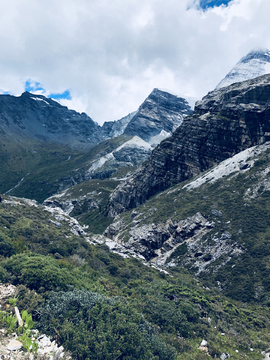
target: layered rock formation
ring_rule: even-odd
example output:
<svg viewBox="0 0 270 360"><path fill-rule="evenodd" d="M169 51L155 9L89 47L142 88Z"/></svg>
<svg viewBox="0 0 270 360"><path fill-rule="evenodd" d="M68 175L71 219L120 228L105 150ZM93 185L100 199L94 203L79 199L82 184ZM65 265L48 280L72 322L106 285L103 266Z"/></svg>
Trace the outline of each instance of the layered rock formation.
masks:
<svg viewBox="0 0 270 360"><path fill-rule="evenodd" d="M185 118L181 126L174 132L172 136L161 143L153 152L148 162L137 170L127 181L119 185L111 196L108 206L108 215L112 216L133 208L143 203L151 196L173 185L190 178L247 148L264 142L270 139L270 75L265 75L258 78L235 84L212 91L197 103L193 114Z"/></svg>

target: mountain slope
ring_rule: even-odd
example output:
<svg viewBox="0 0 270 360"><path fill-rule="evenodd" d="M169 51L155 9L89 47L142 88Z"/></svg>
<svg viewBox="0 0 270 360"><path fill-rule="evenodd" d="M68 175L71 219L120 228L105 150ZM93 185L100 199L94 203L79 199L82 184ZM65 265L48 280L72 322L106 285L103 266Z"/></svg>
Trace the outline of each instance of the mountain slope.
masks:
<svg viewBox="0 0 270 360"><path fill-rule="evenodd" d="M121 135L138 112L133 113L117 121L105 123L102 128L85 114L80 114L65 107L52 100L40 95L34 95L26 92L19 97L0 95L0 165L1 169L0 178L0 192L13 195L32 198L41 201L54 194L76 184L95 178L104 179L121 170L122 177L132 168L138 166L149 157L152 149L162 140L170 135L165 129L170 131L176 127L186 108L177 115L175 108L173 117L170 109L164 109L164 96L170 98L170 105L178 101L178 97L159 91L155 91L155 111L162 113L162 121L158 126L158 131L152 131L152 123L146 122L144 130L157 135L152 137L148 143L138 137L139 127L133 131L133 136Z"/></svg>
<svg viewBox="0 0 270 360"><path fill-rule="evenodd" d="M196 360L232 357L237 360L244 359L262 360L262 350L267 357L268 351L270 322L268 307L231 300L215 290L204 287L181 267L168 268L169 274L157 270L143 261L122 246L108 239L88 234L87 229L79 226L75 221L60 210L44 207L28 200L5 196L0 206L0 253L0 277L3 282L9 281L18 286L17 304L20 309L26 309L34 315L37 327L71 351L73 357L91 357L94 350L97 359L104 359L103 349L110 350L116 348L126 355L136 344L137 353L142 346L147 347L151 346L154 356L164 360ZM142 360L146 359L138 353L131 357ZM94 321L94 327L90 327L89 321ZM111 333L116 334L111 340ZM114 318L120 320L115 324ZM106 358L111 359L110 353ZM77 347L78 340L81 346Z"/></svg>
<svg viewBox="0 0 270 360"><path fill-rule="evenodd" d="M12 139L13 141L40 140L53 143L60 144L74 148L88 149L99 143L102 139L99 125L94 122L91 118L84 113L80 114L61 105L55 101L40 95L36 95L26 92L18 97L7 95L0 95L0 124L2 141Z"/></svg>
<svg viewBox="0 0 270 360"><path fill-rule="evenodd" d="M269 138L270 130L269 114L270 110L270 74L241 83L234 84L211 92L197 103L193 114L185 118L181 126L175 131L171 137L163 141L153 152L148 162L137 170L125 183L119 185L111 196L108 206L108 215L112 216L142 204L151 196L173 185L190 178L247 148L262 143Z"/></svg>
<svg viewBox="0 0 270 360"><path fill-rule="evenodd" d="M270 185L270 141L266 143L249 148L222 162L218 165L190 180L176 185L153 197L144 204L119 216L107 229L105 234L125 247L144 256L146 260L165 269L171 269L176 272L184 267L201 279L209 286L216 286L219 291L236 300L255 301L269 306L269 288L270 278L269 265L270 207L269 203Z"/></svg>
<svg viewBox="0 0 270 360"><path fill-rule="evenodd" d="M11 195L30 198L41 202L50 196L66 189L76 184L78 184L93 178L107 178L120 167L123 163L113 168L107 167L105 169L97 168L96 171L89 171L93 164L98 161L103 157L112 152L131 138L123 137L106 140L100 143L89 151L84 151L74 150L66 146L55 144L49 144L42 142L37 143L28 141L26 144L5 143L6 147L2 145L2 151L3 157L0 158L1 168L7 171L0 174L0 178L1 192ZM128 172L128 169L122 172Z"/></svg>
<svg viewBox="0 0 270 360"><path fill-rule="evenodd" d="M270 73L270 51L266 49L261 49L263 50L252 51L242 58L225 77L225 78L221 80L219 84L217 85L216 89L223 87L225 87L237 82L240 82L258 77L268 73Z"/></svg>

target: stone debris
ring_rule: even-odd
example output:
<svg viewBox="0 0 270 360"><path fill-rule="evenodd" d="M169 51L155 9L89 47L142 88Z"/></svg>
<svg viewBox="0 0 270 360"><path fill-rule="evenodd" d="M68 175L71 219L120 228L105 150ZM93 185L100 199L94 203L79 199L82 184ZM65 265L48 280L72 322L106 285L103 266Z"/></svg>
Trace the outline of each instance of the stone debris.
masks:
<svg viewBox="0 0 270 360"><path fill-rule="evenodd" d="M20 341L14 339L12 340L11 340L7 346L7 350L12 351L20 350L21 349L23 345Z"/></svg>
<svg viewBox="0 0 270 360"><path fill-rule="evenodd" d="M67 359L71 360L71 358L68 354L64 352L64 348L62 346L58 346L55 341L51 341L50 338L43 334L36 339L33 336L32 341L35 340L38 344L37 354L27 352L22 350L23 344L12 335L5 336L0 333L0 359L9 359L24 360L33 359L52 360ZM32 330L33 334L38 334L37 330Z"/></svg>
<svg viewBox="0 0 270 360"><path fill-rule="evenodd" d="M37 354L27 352L23 350L23 344L19 341L16 333L6 334L7 330L3 327L0 331L0 359L17 360L39 359L46 360L52 360L67 359L71 360L71 357L65 352L63 347L57 345L56 341L51 341L51 339L44 334L39 335L39 333L37 329L32 330L32 341L36 341L38 345ZM0 302L7 298L13 296L16 289L16 287L12 285L6 285L0 284Z"/></svg>
<svg viewBox="0 0 270 360"><path fill-rule="evenodd" d="M16 287L14 285L8 284L10 285L0 285L0 300L3 299L4 299L13 295L15 291Z"/></svg>
<svg viewBox="0 0 270 360"><path fill-rule="evenodd" d="M202 341L199 347L197 348L200 350L203 352L204 352L209 356L210 356L208 346L207 348L207 344L208 344L206 340L202 340Z"/></svg>
<svg viewBox="0 0 270 360"><path fill-rule="evenodd" d="M230 358L231 356L227 353L222 353L220 357L221 360L225 360Z"/></svg>
<svg viewBox="0 0 270 360"><path fill-rule="evenodd" d="M261 354L262 355L264 356L263 360L269 360L270 358L270 353L268 348L266 351L262 351Z"/></svg>
<svg viewBox="0 0 270 360"><path fill-rule="evenodd" d="M64 349L61 345L59 348L55 341L51 341L50 338L45 335L41 335L38 339L37 341L39 346L37 351L39 355L47 355L52 356L53 354L55 355L57 354L59 358L62 358L64 355Z"/></svg>

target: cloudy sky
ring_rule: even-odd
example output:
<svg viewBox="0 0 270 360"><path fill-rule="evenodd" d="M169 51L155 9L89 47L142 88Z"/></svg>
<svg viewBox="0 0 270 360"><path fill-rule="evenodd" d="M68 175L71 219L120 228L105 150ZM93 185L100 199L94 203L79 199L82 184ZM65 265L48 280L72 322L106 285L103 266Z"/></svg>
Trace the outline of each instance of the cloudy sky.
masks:
<svg viewBox="0 0 270 360"><path fill-rule="evenodd" d="M34 0L0 0L1 9L0 18L0 92L19 95L26 89L57 98L64 104L80 112L84 111L100 124L105 121L118 119L137 109L153 88L157 87L181 96L200 98L215 87L218 83L242 57L255 48L270 48L270 0L143 0Z"/></svg>

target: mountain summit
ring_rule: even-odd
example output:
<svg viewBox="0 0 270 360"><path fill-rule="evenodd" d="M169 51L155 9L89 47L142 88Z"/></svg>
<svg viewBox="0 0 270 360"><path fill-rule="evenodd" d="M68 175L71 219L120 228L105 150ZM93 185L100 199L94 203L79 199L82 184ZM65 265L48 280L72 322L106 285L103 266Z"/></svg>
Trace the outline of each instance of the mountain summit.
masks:
<svg viewBox="0 0 270 360"><path fill-rule="evenodd" d="M188 103L184 98L178 97L167 92L155 88L139 108L137 112L125 129L124 134L131 136L137 135L147 142L152 138L160 134L163 130L170 134L182 123L184 117L191 114L192 110Z"/></svg>
<svg viewBox="0 0 270 360"><path fill-rule="evenodd" d="M237 82L241 82L247 80L252 79L265 74L270 73L270 51L266 49L261 49L259 50L254 50L250 52L242 58L216 87L216 89L230 85Z"/></svg>

